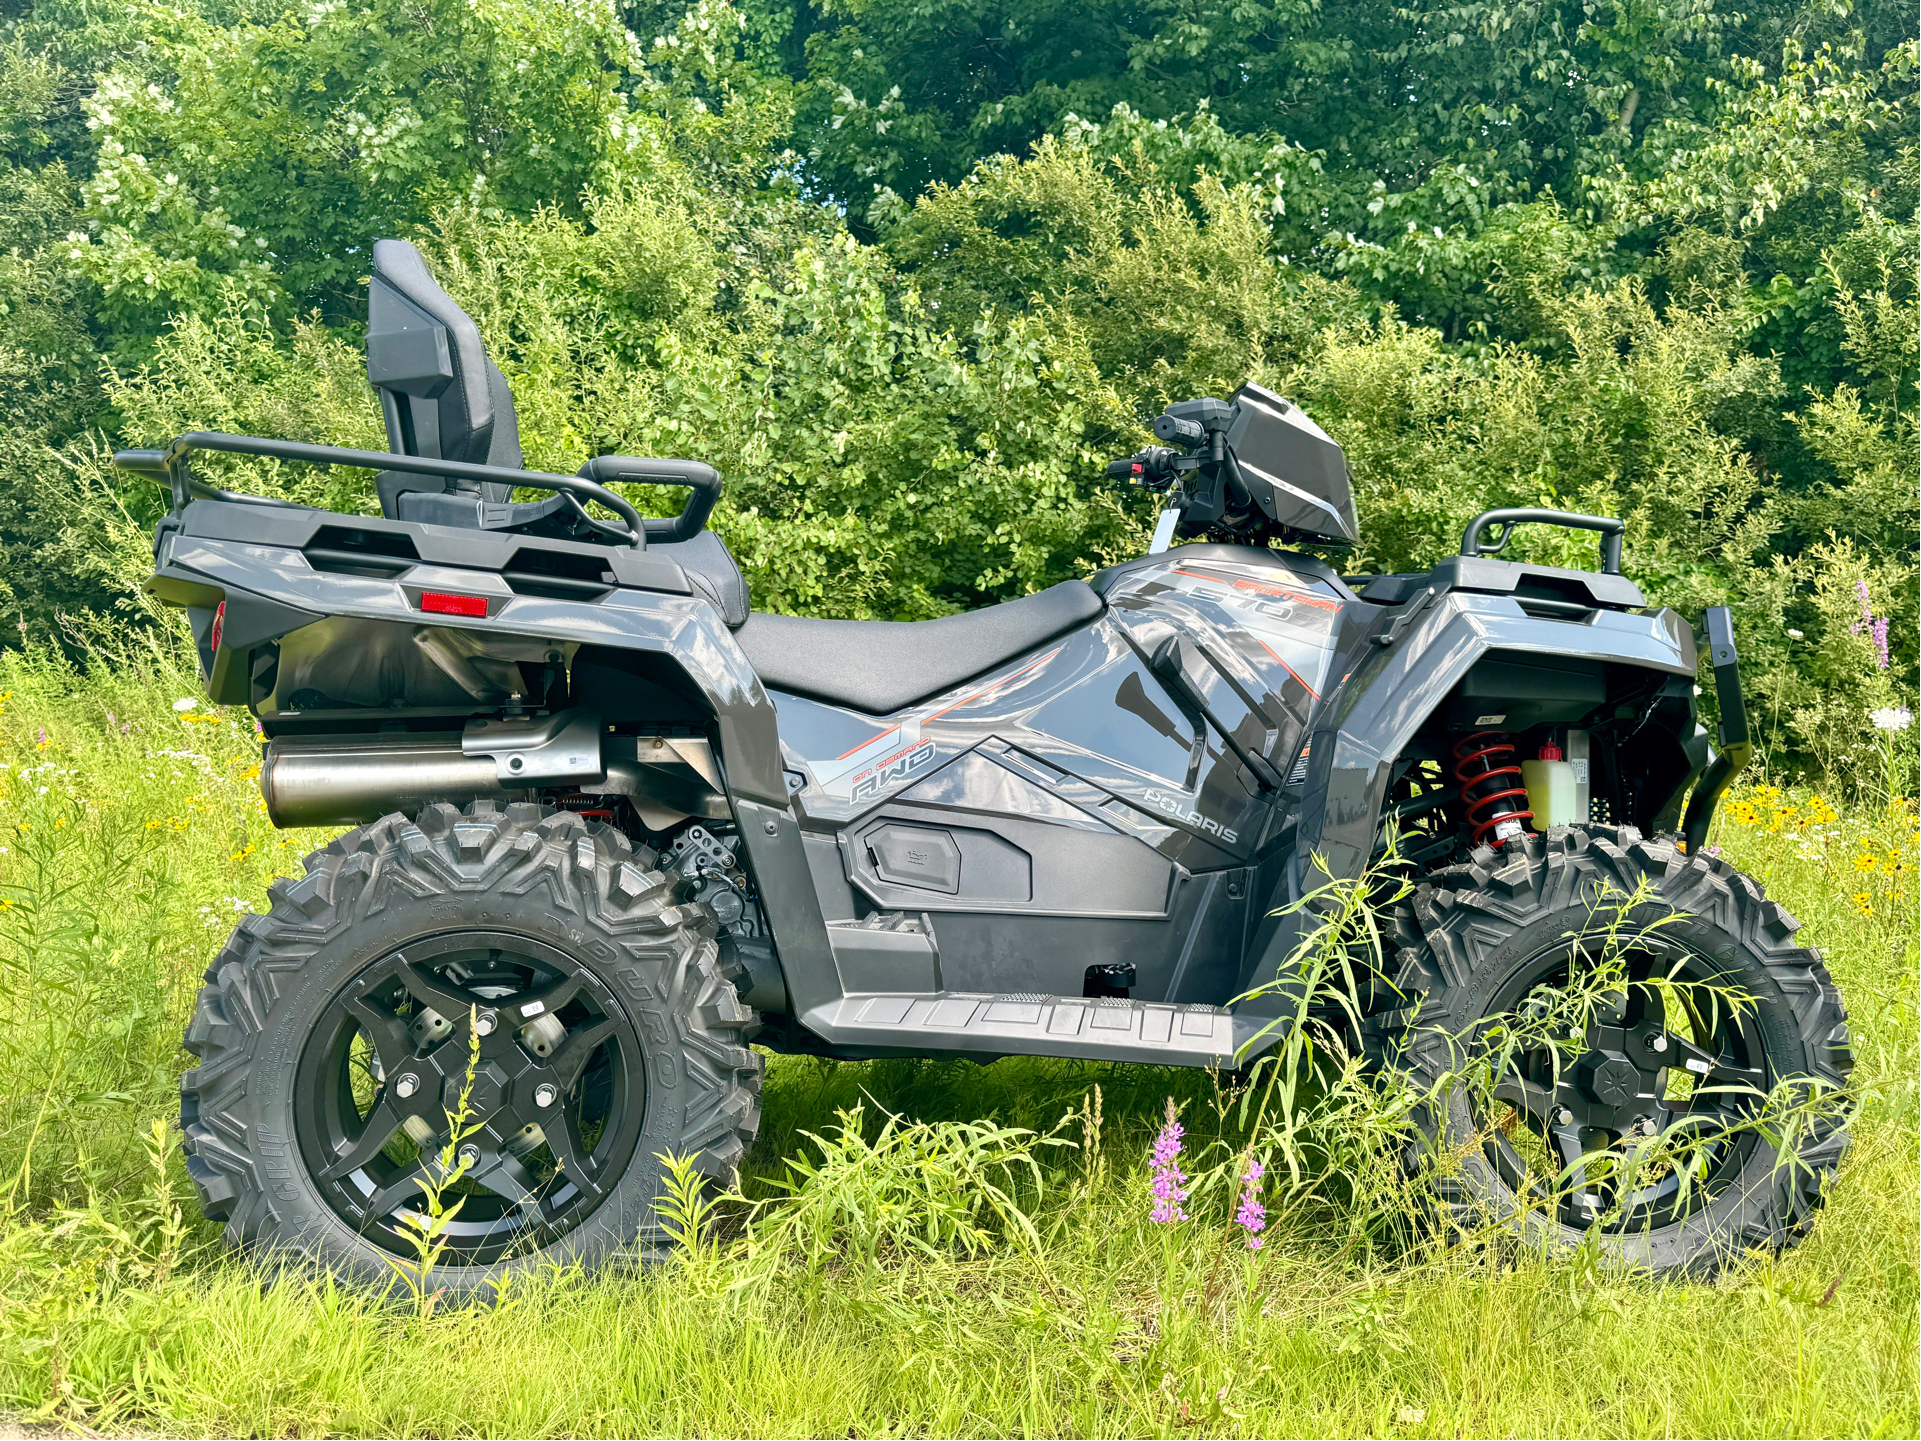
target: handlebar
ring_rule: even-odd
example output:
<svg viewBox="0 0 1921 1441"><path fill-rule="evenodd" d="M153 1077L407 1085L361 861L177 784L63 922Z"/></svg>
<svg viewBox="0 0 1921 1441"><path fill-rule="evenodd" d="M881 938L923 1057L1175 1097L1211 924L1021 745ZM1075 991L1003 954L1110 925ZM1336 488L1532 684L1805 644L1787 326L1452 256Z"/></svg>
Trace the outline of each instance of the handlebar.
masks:
<svg viewBox="0 0 1921 1441"><path fill-rule="evenodd" d="M1498 555L1504 551L1512 538L1514 527L1524 523L1539 523L1599 532L1602 536L1601 549L1602 573L1621 574L1624 525L1622 520L1540 508L1506 508L1483 512L1470 521L1464 534L1460 552L1462 556ZM1500 543L1483 550L1480 539L1481 533L1488 525L1499 525L1503 528Z"/></svg>

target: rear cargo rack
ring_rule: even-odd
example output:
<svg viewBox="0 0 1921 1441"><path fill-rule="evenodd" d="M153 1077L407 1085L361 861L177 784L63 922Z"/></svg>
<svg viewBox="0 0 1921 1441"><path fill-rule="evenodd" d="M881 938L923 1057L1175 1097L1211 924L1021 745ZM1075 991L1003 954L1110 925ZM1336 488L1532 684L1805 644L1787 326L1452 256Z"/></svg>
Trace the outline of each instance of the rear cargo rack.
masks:
<svg viewBox="0 0 1921 1441"><path fill-rule="evenodd" d="M220 489L192 476L188 459L193 451L204 450L298 461L323 466L337 465L381 471L386 470L560 491L600 503L620 517L631 533L623 543L641 545L649 529L637 510L623 498L592 479L422 457L210 432L193 432L180 436L165 450L128 450L115 453L115 465L169 486L176 512L194 498L304 510L293 502ZM682 517L665 524L679 530L697 510L696 531L713 505L700 477L674 478L674 483L691 485L695 493ZM703 465L699 469L714 477L712 490L717 497L719 476ZM650 479L637 474L618 478Z"/></svg>

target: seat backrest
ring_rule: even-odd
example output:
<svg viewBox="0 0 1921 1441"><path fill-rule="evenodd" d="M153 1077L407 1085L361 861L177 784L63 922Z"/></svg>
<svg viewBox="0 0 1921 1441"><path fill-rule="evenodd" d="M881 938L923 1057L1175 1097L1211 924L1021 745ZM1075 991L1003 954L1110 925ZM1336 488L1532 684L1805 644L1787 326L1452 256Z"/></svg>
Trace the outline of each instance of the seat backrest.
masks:
<svg viewBox="0 0 1921 1441"><path fill-rule="evenodd" d="M390 447L395 453L519 469L522 461L512 397L503 375L487 356L476 325L434 280L418 250L406 241L385 239L375 241L366 354L369 380L381 396ZM487 500L498 503L510 500L511 487L489 483L478 487ZM447 488L471 492L472 485L453 482Z"/></svg>

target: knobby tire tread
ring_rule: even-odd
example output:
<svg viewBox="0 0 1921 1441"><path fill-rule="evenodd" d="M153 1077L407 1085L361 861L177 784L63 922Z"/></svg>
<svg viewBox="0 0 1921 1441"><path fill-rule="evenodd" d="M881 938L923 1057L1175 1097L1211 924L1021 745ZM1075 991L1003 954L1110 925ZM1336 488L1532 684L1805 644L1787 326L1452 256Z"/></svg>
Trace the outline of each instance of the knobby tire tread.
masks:
<svg viewBox="0 0 1921 1441"><path fill-rule="evenodd" d="M1656 910L1687 912L1729 933L1758 961L1790 1005L1806 1062L1798 1071L1836 1088L1845 1086L1854 1062L1845 1006L1819 951L1797 944L1797 920L1749 877L1718 856L1688 854L1671 837L1648 838L1632 827L1595 824L1526 835L1501 852L1479 847L1469 859L1426 876L1386 930L1392 952L1389 975L1404 1004L1371 1020L1364 1043L1378 1060L1393 1052L1418 1085L1431 1087L1454 1061L1448 1037L1462 1035L1481 1017L1467 1013L1476 978L1501 944L1544 916L1587 906L1604 887L1631 896L1643 875L1651 882ZM1764 1218L1748 1217L1740 1227L1740 1246L1779 1252L1805 1237L1849 1143L1844 1124L1825 1118L1789 1168L1783 1201ZM1489 1202L1470 1169L1437 1185L1442 1206L1464 1213ZM1726 1263L1726 1254L1690 1254L1658 1268L1707 1275Z"/></svg>
<svg viewBox="0 0 1921 1441"><path fill-rule="evenodd" d="M668 978L658 1011L670 1018L689 1100L671 1150L700 1152L699 1168L717 1184L731 1181L758 1129L763 1058L746 1044L759 1018L738 996L716 943L718 924L706 907L674 900L672 881L618 829L530 803L479 802L462 809L440 802L411 820L399 813L348 832L305 857L303 876L273 881L268 912L244 917L208 968L183 1044L200 1062L181 1077L182 1125L186 1166L207 1217L223 1222L230 1246L300 1251L303 1239L290 1231L281 1201L287 1168L302 1165L291 1136L276 1136L261 1126L247 1099L276 1005L321 949L393 906L477 896L540 896L556 943L599 941L616 958L592 963L613 984L642 962Z"/></svg>

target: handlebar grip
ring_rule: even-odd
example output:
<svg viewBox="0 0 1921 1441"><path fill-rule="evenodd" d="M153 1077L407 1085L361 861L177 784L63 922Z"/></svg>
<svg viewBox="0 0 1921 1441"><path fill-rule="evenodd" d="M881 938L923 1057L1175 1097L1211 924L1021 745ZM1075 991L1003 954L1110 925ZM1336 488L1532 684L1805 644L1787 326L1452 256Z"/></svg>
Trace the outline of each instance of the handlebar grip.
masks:
<svg viewBox="0 0 1921 1441"><path fill-rule="evenodd" d="M114 452L112 460L115 467L164 485L169 482L167 451L153 449L128 449Z"/></svg>
<svg viewBox="0 0 1921 1441"><path fill-rule="evenodd" d="M1166 442L1177 441L1190 447L1201 443L1205 440L1207 432L1204 426L1198 422L1164 414L1155 420L1153 428L1156 437Z"/></svg>

